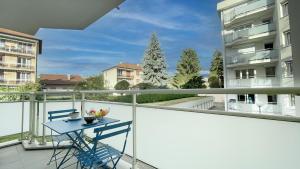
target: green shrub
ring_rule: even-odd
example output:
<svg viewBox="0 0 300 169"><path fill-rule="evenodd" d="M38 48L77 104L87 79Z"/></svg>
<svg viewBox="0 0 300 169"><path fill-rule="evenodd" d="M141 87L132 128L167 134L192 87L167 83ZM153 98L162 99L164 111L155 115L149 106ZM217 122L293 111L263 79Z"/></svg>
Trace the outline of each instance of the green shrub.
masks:
<svg viewBox="0 0 300 169"><path fill-rule="evenodd" d="M142 104L146 103L150 103L166 101L178 99L190 97L192 97L197 96L194 94L140 94L142 95L137 95L137 103ZM101 100L116 102L132 103L132 95L127 95L123 96L110 96L105 99L102 98Z"/></svg>
<svg viewBox="0 0 300 169"><path fill-rule="evenodd" d="M116 84L114 88L117 90L128 90L130 85L128 81L124 80L123 80L121 81L120 81Z"/></svg>

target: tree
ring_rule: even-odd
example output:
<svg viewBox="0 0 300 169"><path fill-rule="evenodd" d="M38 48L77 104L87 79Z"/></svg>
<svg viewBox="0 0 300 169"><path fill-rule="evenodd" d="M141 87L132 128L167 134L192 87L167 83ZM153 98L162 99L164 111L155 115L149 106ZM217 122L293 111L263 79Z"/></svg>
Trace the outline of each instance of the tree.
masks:
<svg viewBox="0 0 300 169"><path fill-rule="evenodd" d="M190 80L195 77L198 77L200 73L200 67L198 55L194 49L185 49L182 54L180 59L177 64L177 68L176 69L177 71L173 79L173 86L177 87L175 88L180 88Z"/></svg>
<svg viewBox="0 0 300 169"><path fill-rule="evenodd" d="M220 51L216 50L213 55L213 58L211 63L210 72L210 77L211 77L215 76L217 79L219 88L223 88L224 86L224 77L223 73L224 71L223 64L223 60L222 53ZM215 83L215 79L210 81L213 83ZM214 87L218 87L214 84L213 85Z"/></svg>
<svg viewBox="0 0 300 169"><path fill-rule="evenodd" d="M185 89L189 89L202 88L206 88L205 83L204 85L205 81L204 81L202 76L195 76L191 78L188 82L181 86L181 88Z"/></svg>
<svg viewBox="0 0 300 169"><path fill-rule="evenodd" d="M209 86L211 88L220 88L220 86L218 78L215 76L210 76L208 80Z"/></svg>
<svg viewBox="0 0 300 169"><path fill-rule="evenodd" d="M104 88L104 79L102 74L99 75L87 77L85 80L78 83L75 88L77 90L103 90Z"/></svg>
<svg viewBox="0 0 300 169"><path fill-rule="evenodd" d="M161 48L160 47L159 41L155 33L153 33L151 37L149 45L145 52L142 65L143 69L143 79L145 83L150 83L156 86L166 86L167 80L168 80L167 67L166 61L163 53Z"/></svg>
<svg viewBox="0 0 300 169"><path fill-rule="evenodd" d="M121 81L120 81L116 84L114 88L117 90L128 90L130 85L128 81L124 80L123 80Z"/></svg>

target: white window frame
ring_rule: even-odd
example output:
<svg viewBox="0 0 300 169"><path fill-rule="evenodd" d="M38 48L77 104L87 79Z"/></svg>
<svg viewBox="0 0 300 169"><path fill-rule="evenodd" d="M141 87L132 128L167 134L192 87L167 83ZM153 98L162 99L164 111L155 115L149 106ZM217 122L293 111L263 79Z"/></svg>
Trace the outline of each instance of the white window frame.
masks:
<svg viewBox="0 0 300 169"><path fill-rule="evenodd" d="M281 12L281 16L282 18L288 16L289 16L288 1L285 1L280 4Z"/></svg>

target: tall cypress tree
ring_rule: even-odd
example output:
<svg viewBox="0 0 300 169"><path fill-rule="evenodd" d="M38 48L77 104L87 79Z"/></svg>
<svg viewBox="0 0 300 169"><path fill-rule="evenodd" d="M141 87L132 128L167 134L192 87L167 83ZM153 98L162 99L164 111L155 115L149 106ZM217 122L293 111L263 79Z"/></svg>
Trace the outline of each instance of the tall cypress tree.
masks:
<svg viewBox="0 0 300 169"><path fill-rule="evenodd" d="M199 76L201 68L200 67L198 55L194 49L185 49L182 54L180 59L177 64L177 71L173 79L173 86L179 88L180 88L188 82L193 78Z"/></svg>
<svg viewBox="0 0 300 169"><path fill-rule="evenodd" d="M211 63L210 72L210 79L217 79L218 81L218 87L215 83L214 80L209 80L211 87L215 87L223 88L224 86L224 78L223 74L224 70L223 65L223 60L222 53L220 51L216 50L213 55L213 58Z"/></svg>
<svg viewBox="0 0 300 169"><path fill-rule="evenodd" d="M167 66L165 58L161 48L160 47L159 41L155 33L153 33L151 37L149 45L145 52L142 65L143 69L143 79L145 83L150 83L156 86L166 86L167 84L168 77L167 70Z"/></svg>

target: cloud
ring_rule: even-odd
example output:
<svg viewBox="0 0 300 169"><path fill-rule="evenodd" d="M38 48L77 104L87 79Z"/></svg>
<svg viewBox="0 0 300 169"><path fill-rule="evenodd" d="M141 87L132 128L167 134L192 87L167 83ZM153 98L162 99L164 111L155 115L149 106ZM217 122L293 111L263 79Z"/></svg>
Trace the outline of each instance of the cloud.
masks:
<svg viewBox="0 0 300 169"><path fill-rule="evenodd" d="M100 35L104 38L117 42L125 44L133 45L138 46L146 46L147 42L147 39L133 40L128 40L116 37L117 36L105 35Z"/></svg>

